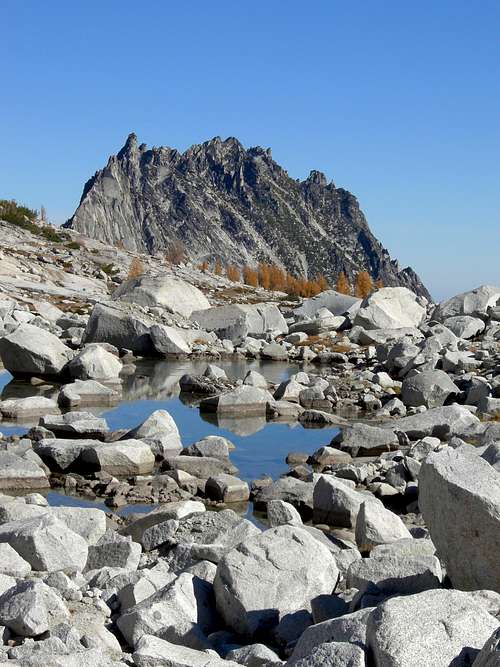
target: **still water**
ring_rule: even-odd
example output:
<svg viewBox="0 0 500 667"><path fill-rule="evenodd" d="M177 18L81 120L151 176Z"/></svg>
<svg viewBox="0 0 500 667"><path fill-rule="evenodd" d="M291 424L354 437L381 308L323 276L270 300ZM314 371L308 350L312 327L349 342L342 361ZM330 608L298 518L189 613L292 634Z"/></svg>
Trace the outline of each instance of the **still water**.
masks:
<svg viewBox="0 0 500 667"><path fill-rule="evenodd" d="M138 362L135 374L125 378L123 385L123 399L117 407L91 411L104 416L111 430L135 427L157 409L165 409L172 415L179 429L183 445L186 446L207 435L221 435L231 440L236 448L231 454L231 461L238 467L240 478L250 481L266 474L276 478L288 469L284 459L290 451L312 452L322 445L327 445L336 432L337 428L305 429L300 424L266 423L264 418L255 417L223 419L218 420L212 415L207 416L200 413L197 405L179 394L178 380L184 373L202 374L207 365L207 360L169 360L152 362ZM277 383L301 369L288 363L238 360L225 360L216 362L230 378L243 378L249 370L256 370L265 376L268 381ZM51 385L34 386L13 380L8 373L4 372L0 374L0 400L37 394L53 397L57 396L58 388ZM21 434L39 420L35 419L31 424L0 424L0 430L5 434ZM56 496L50 500L55 503L61 502Z"/></svg>

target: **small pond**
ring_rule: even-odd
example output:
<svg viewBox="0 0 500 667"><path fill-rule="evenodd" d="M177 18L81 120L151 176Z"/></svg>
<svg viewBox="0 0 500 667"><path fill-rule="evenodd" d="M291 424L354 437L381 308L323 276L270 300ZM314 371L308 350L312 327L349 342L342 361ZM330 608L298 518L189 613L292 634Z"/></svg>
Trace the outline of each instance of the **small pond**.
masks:
<svg viewBox="0 0 500 667"><path fill-rule="evenodd" d="M286 455L291 451L311 453L321 446L328 444L337 431L337 428L307 429L296 423L292 424L275 422L267 423L263 418L257 417L217 419L212 415L201 414L196 404L187 402L186 398L179 396L178 380L186 372L194 375L203 373L207 365L207 360L168 360L164 361L140 361L134 374L123 379L123 400L115 407L91 411L99 414L107 420L110 429L132 428L141 422L157 409L165 409L172 415L179 429L183 445L186 446L208 435L221 435L231 440L236 448L231 454L231 461L238 467L240 478L250 481L266 474L276 479L288 468L285 462ZM216 362L230 378L243 378L249 370L256 370L265 376L269 382L277 383L300 370L299 366L278 362L235 360L222 360ZM16 381L5 371L0 376L0 399L29 396L35 394L41 394L50 397L57 393L57 388L49 385L32 386L28 383ZM49 491L49 501L53 504L81 504L97 505ZM5 435L25 433L31 424L0 424L0 429ZM131 511L140 511L142 507L130 506ZM145 509L152 509L149 504Z"/></svg>

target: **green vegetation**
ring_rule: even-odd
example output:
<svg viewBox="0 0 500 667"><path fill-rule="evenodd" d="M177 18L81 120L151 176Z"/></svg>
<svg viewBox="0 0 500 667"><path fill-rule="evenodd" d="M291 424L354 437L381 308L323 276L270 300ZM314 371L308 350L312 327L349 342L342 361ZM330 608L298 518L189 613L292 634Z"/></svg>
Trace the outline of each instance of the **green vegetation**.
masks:
<svg viewBox="0 0 500 667"><path fill-rule="evenodd" d="M37 219L38 212L29 208L19 204L14 200L0 200L0 219L15 225L47 240L52 242L59 243L68 239L67 235L60 234L50 227L43 227L38 225L33 222Z"/></svg>
<svg viewBox="0 0 500 667"><path fill-rule="evenodd" d="M111 263L112 264L105 264L100 267L103 272L110 276L112 276L119 272L119 270L115 265Z"/></svg>
<svg viewBox="0 0 500 667"><path fill-rule="evenodd" d="M80 243L79 243L75 241L72 241L66 244L66 248L73 250L79 250L81 246Z"/></svg>

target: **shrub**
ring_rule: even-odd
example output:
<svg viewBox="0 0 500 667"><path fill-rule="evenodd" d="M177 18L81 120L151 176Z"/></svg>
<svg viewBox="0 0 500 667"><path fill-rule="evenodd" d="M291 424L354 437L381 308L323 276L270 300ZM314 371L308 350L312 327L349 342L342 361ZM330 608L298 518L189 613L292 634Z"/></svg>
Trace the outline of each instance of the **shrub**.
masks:
<svg viewBox="0 0 500 667"><path fill-rule="evenodd" d="M0 218L23 229L52 242L59 243L65 241L69 236L59 233L49 227L42 227L34 223L37 217L37 211L19 204L14 200L0 200Z"/></svg>
<svg viewBox="0 0 500 667"><path fill-rule="evenodd" d="M118 271L117 266L116 268L114 264L110 263L111 264L105 264L100 267L103 272L111 276L117 273Z"/></svg>
<svg viewBox="0 0 500 667"><path fill-rule="evenodd" d="M79 250L81 246L78 242L74 241L72 241L66 244L66 248L70 249L71 250Z"/></svg>
<svg viewBox="0 0 500 667"><path fill-rule="evenodd" d="M169 247L166 253L165 258L169 263L174 265L178 265L184 262L186 258L186 249L184 243L180 240L174 240Z"/></svg>
<svg viewBox="0 0 500 667"><path fill-rule="evenodd" d="M26 223L34 222L37 217L37 211L19 204L14 200L0 200L0 219L22 227Z"/></svg>
<svg viewBox="0 0 500 667"><path fill-rule="evenodd" d="M133 258L129 267L128 278L136 278L144 274L144 266L142 262L138 257Z"/></svg>

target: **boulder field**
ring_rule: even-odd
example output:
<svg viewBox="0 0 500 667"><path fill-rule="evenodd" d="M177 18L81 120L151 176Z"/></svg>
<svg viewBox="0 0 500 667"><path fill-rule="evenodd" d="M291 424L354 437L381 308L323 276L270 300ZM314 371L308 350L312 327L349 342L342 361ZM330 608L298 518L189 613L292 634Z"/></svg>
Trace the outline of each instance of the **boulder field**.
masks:
<svg viewBox="0 0 500 667"><path fill-rule="evenodd" d="M123 281L113 293L89 303L85 314L65 313L54 305L0 297L0 354L4 367L32 390L21 398L0 397L1 421L27 425L23 436L0 436L0 665L25 667L154 667L315 666L364 667L481 667L500 664L500 330L499 289L487 285L434 306L401 286L382 288L361 301L329 290L299 304L260 290L261 302L225 303L215 287L208 295L182 275L138 277ZM186 444L172 416L165 409L153 410L142 423L116 430L90 409L119 403L124 379L143 356L206 356L206 371L180 377L179 390L215 420L286 421L297 426L338 426L338 433L311 454L291 450L287 456L288 470L278 479L244 480L231 460L234 443L217 434ZM254 370L236 379L217 364L225 358L294 362L294 371L275 384ZM51 506L49 488L97 501L100 507ZM260 519L253 522L245 512L250 500ZM131 513L134 503L152 506L150 511ZM127 506L123 516L111 511Z"/></svg>

